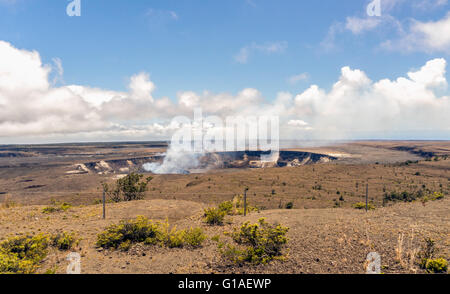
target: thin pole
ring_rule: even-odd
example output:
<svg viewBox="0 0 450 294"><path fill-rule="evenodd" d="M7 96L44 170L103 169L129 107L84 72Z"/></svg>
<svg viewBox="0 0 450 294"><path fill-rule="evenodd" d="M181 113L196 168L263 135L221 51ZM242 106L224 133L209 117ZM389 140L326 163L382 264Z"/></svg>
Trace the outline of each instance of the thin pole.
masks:
<svg viewBox="0 0 450 294"><path fill-rule="evenodd" d="M368 182L366 185L366 213L368 210Z"/></svg>
<svg viewBox="0 0 450 294"><path fill-rule="evenodd" d="M246 216L247 210L247 194L248 188L245 188L244 193L244 216Z"/></svg>
<svg viewBox="0 0 450 294"><path fill-rule="evenodd" d="M103 205L103 219L107 218L106 217L106 207L105 203L106 201L105 193L105 189L103 189L103 195L102 199Z"/></svg>

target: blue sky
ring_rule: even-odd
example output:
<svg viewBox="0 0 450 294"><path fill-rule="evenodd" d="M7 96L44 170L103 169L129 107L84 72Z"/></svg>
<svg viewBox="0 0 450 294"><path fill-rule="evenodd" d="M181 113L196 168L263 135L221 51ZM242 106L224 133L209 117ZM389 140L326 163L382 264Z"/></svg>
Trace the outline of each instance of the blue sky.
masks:
<svg viewBox="0 0 450 294"><path fill-rule="evenodd" d="M71 0L0 0L0 132L0 142L45 142L52 141L156 139L167 138L174 129L169 120L177 115L188 115L195 108L202 107L207 114L223 116L229 115L268 114L281 116L280 128L284 138L317 139L356 139L360 138L401 139L450 139L450 101L447 66L450 53L450 0L328 0L316 1L284 0L148 0L81 0L81 16L68 17L66 9ZM369 3L380 3L381 16L369 16L366 9Z"/></svg>
<svg viewBox="0 0 450 294"><path fill-rule="evenodd" d="M82 15L78 17L67 17L65 8L70 1L58 0L4 0L0 12L0 39L10 42L19 48L37 50L41 55L44 63L50 63L53 57L61 58L64 69L64 81L69 84L80 84L116 90L125 90L128 76L141 71L148 72L157 86L155 95L174 97L179 90L227 92L235 93L246 87L258 88L268 100L274 98L278 91L302 91L312 83L328 88L336 81L341 66L363 69L373 80L396 77L422 65L431 58L449 56L443 53L405 52L380 49L380 44L384 41L396 37L393 29L385 26L361 35L355 35L348 31L336 35L335 48L324 49L323 42L332 26L337 23L344 22L348 16L364 17L368 1L356 0L336 1L238 0L216 1L168 0L138 1L106 0L82 0ZM424 21L440 19L446 15L448 4L430 10L415 8L405 3L389 12L403 22L413 17ZM262 45L284 41L287 49L273 54L252 50L246 64L238 63L235 58L242 48L256 43ZM308 73L308 79L294 84L288 82L289 77Z"/></svg>

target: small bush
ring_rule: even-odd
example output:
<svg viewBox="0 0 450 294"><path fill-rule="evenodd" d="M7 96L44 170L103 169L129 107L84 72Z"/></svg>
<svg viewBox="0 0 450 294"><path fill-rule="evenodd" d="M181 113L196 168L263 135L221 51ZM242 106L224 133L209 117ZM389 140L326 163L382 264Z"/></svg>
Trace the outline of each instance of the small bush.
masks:
<svg viewBox="0 0 450 294"><path fill-rule="evenodd" d="M422 269L426 269L426 264L428 260L433 259L437 251L434 240L430 238L425 238L421 249L418 254L419 261L419 265Z"/></svg>
<svg viewBox="0 0 450 294"><path fill-rule="evenodd" d="M422 202L426 202L430 200L433 201L443 199L444 197L443 193L437 192L432 193L434 194L428 195L422 190L420 190L416 192L406 192L406 191L399 193L395 192L391 192L390 194L386 193L384 194L383 203L384 205L389 202L412 202L417 200L421 200ZM426 188L425 184L424 186L423 184L422 188Z"/></svg>
<svg viewBox="0 0 450 294"><path fill-rule="evenodd" d="M136 220L121 221L119 224L110 226L102 233L97 236L97 247L102 247L106 249L112 248L124 251L128 251L134 243L143 243L147 245L159 245L171 248L182 247L189 247L196 248L200 247L202 242L207 239L200 228L198 228L187 230L177 230L176 227L170 228L168 222L163 223L155 223L140 215Z"/></svg>
<svg viewBox="0 0 450 294"><path fill-rule="evenodd" d="M21 259L16 255L12 254L8 254L0 252L0 274L14 273L17 274L31 274L35 272L38 268L37 263L31 260L27 259Z"/></svg>
<svg viewBox="0 0 450 294"><path fill-rule="evenodd" d="M211 240L215 242L219 242L220 240L220 235L216 235L212 237L211 236Z"/></svg>
<svg viewBox="0 0 450 294"><path fill-rule="evenodd" d="M218 208L219 210L224 212L227 216L228 215L232 214L234 206L233 202L231 201L227 201L220 204L219 204Z"/></svg>
<svg viewBox="0 0 450 294"><path fill-rule="evenodd" d="M207 236L202 232L204 231L200 228L190 228L190 230L186 231L184 238L184 243L189 246L193 248L197 248L201 246L201 245L207 238Z"/></svg>
<svg viewBox="0 0 450 294"><path fill-rule="evenodd" d="M427 270L427 272L438 273L443 273L447 272L448 267L448 263L445 259L441 258L436 258L438 250L436 247L435 241L430 238L425 238L424 243L421 249L418 254L419 266L423 269Z"/></svg>
<svg viewBox="0 0 450 294"><path fill-rule="evenodd" d="M210 225L223 225L223 223L226 213L218 208L209 208L204 211L205 222Z"/></svg>
<svg viewBox="0 0 450 294"><path fill-rule="evenodd" d="M244 204L243 197L244 196L240 195L233 198L233 201L227 201L222 203L216 208L209 208L204 210L205 222L211 225L222 225L226 215L244 215ZM258 211L258 208L251 206L247 204L246 209L247 213L254 211Z"/></svg>
<svg viewBox="0 0 450 294"><path fill-rule="evenodd" d="M159 241L161 245L166 246L170 248L178 248L183 247L184 243L184 239L187 232L183 230L179 231L175 228L177 227L170 228L170 227L167 221L163 226L160 236Z"/></svg>
<svg viewBox="0 0 450 294"><path fill-rule="evenodd" d="M65 202L60 204L56 203L54 205L43 208L42 213L47 214L55 213L56 212L65 212L71 208L73 206L70 204Z"/></svg>
<svg viewBox="0 0 450 294"><path fill-rule="evenodd" d="M352 206L356 209L360 209L361 210L366 209L366 204L362 202L359 202L355 204ZM370 210L375 210L375 206L371 203L368 203L367 207L369 211Z"/></svg>
<svg viewBox="0 0 450 294"><path fill-rule="evenodd" d="M425 266L427 271L429 272L436 273L446 273L448 269L448 263L445 259L441 258L437 259L428 259Z"/></svg>
<svg viewBox="0 0 450 294"><path fill-rule="evenodd" d="M76 237L74 233L73 233L61 232L63 233L58 233L50 237L51 244L52 246L57 248L60 250L69 250L73 247L77 245L79 241Z"/></svg>
<svg viewBox="0 0 450 294"><path fill-rule="evenodd" d="M130 201L143 199L145 193L148 189L148 184L152 179L152 177L148 177L144 180L142 180L144 176L136 173L131 173L125 177L117 180L115 186L110 187L108 184L104 183L103 188L107 194L113 202Z"/></svg>
<svg viewBox="0 0 450 294"><path fill-rule="evenodd" d="M231 235L232 239L237 246L228 244L228 245L224 250L221 243L219 247L224 257L234 263L241 264L247 262L253 264L265 264L275 259L282 259L283 257L281 250L283 246L287 243L287 239L286 234L289 229L280 225L269 225L263 217L255 224L251 224L247 222L242 225L239 230L235 230Z"/></svg>
<svg viewBox="0 0 450 294"><path fill-rule="evenodd" d="M293 202L288 202L285 206L286 209L293 209L294 205Z"/></svg>
<svg viewBox="0 0 450 294"><path fill-rule="evenodd" d="M424 195L422 191L416 193L412 193L404 191L400 193L394 192L389 193L391 194L385 193L383 201L384 203L389 202L411 202L417 200L415 199L420 198Z"/></svg>
<svg viewBox="0 0 450 294"><path fill-rule="evenodd" d="M7 273L30 274L36 271L40 263L46 256L49 243L49 237L46 235L41 234L34 236L25 236L13 237L3 241L0 244L0 273Z"/></svg>
<svg viewBox="0 0 450 294"><path fill-rule="evenodd" d="M432 201L440 200L444 198L444 194L439 192L434 192L433 194L428 197L430 197Z"/></svg>
<svg viewBox="0 0 450 294"><path fill-rule="evenodd" d="M98 235L97 240L97 246L107 249L111 248L118 249L122 243L138 243L142 242L151 243L148 239L157 239L161 233L160 229L157 224L155 224L143 216L139 216L134 220L123 220L118 224L109 226L106 231ZM127 249L125 246L120 249Z"/></svg>

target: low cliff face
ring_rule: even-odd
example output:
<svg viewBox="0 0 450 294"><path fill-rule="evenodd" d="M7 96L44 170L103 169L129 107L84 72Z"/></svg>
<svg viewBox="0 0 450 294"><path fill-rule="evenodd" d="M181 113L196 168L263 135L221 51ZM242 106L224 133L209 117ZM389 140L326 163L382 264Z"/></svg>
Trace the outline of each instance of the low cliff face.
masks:
<svg viewBox="0 0 450 294"><path fill-rule="evenodd" d="M338 159L331 156L320 154L306 152L288 151L280 151L278 159L274 159L274 161L261 161L261 156L270 154L268 152L256 151L242 151L240 152L231 152L211 153L204 156L201 161L204 168L208 167L229 168L264 168L273 167L296 166L311 164L322 162L327 162Z"/></svg>
<svg viewBox="0 0 450 294"><path fill-rule="evenodd" d="M271 162L265 162L261 161L261 156L269 154L268 152L256 151L242 151L238 152L226 152L208 153L199 157L199 161L198 170L224 169L231 168L265 168L274 167L297 166L327 162L338 159L331 156L320 154L306 152L286 151L280 151L278 160ZM97 161L84 163L75 165L74 170L67 173L86 173L109 174L126 174L132 172L144 172L142 165L151 162L160 162L164 159L164 155L156 155L151 157L129 158Z"/></svg>

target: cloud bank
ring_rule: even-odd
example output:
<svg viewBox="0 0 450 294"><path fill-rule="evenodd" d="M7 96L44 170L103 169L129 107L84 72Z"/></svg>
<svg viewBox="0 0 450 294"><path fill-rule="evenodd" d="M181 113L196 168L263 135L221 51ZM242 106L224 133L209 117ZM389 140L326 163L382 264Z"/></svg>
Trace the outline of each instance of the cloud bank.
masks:
<svg viewBox="0 0 450 294"><path fill-rule="evenodd" d="M153 93L156 87L147 73L139 73L129 78L128 91L120 92L77 85L66 85L56 86L51 79L52 69L62 81L62 61L56 59L57 68L43 64L38 52L18 49L9 43L0 41L0 143L23 143L50 142L170 139L171 134L181 126L171 122L173 117L181 115L192 117L194 108L202 108L204 115L215 115L220 117L244 115L280 115L280 135L281 139L319 140L373 138L450 139L450 99L447 93L447 81L445 76L447 63L445 59L432 59L421 68L394 80L384 79L373 82L362 70L343 67L337 82L328 91L313 84L305 91L296 95L288 92L280 92L273 100L266 100L257 89L247 88L236 94L224 93L179 91L176 98L154 97Z"/></svg>
<svg viewBox="0 0 450 294"><path fill-rule="evenodd" d="M450 12L440 19L436 20L422 21L412 18L399 18L392 15L396 9L401 7L423 12L429 12L438 9L443 9L448 4L449 0L383 0L381 3L382 15L377 17L367 15L366 12L358 16L349 16L343 21L335 22L330 26L324 39L321 43L322 49L329 51L336 48L336 41L338 36L344 33L350 33L356 36L360 36L367 33L374 32L386 36L391 33L387 40L381 41L379 47L385 50L392 51L397 51L405 53L410 52L439 53L450 54Z"/></svg>

